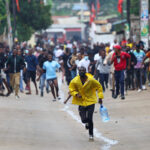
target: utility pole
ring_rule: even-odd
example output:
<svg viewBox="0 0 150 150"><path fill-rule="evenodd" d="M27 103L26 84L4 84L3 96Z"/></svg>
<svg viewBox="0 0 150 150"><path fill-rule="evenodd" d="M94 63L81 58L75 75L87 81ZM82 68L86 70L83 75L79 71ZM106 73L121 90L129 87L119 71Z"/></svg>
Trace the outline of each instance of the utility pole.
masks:
<svg viewBox="0 0 150 150"><path fill-rule="evenodd" d="M127 18L126 31L126 37L127 39L131 37L131 32L130 28L131 30L130 16L130 0L127 0L126 2L126 6Z"/></svg>
<svg viewBox="0 0 150 150"><path fill-rule="evenodd" d="M10 15L9 6L9 2L10 1L6 0L5 6L6 6L7 19L8 31L8 42L10 50L12 49L13 42L12 31L11 22Z"/></svg>
<svg viewBox="0 0 150 150"><path fill-rule="evenodd" d="M126 3L127 9L127 20L129 27L130 30L130 0L127 0L127 5Z"/></svg>
<svg viewBox="0 0 150 150"><path fill-rule="evenodd" d="M80 14L81 22L81 35L82 41L85 37L84 36L84 25L83 27L84 15L83 4L83 0L80 0L81 10L81 16Z"/></svg>

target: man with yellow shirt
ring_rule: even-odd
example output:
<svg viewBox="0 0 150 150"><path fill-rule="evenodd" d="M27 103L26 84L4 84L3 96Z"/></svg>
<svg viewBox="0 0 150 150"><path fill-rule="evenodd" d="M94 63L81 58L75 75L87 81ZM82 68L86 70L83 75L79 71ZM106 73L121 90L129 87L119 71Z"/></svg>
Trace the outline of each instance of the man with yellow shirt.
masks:
<svg viewBox="0 0 150 150"><path fill-rule="evenodd" d="M102 106L102 100L104 96L103 95L103 90L101 84L96 80L95 80L91 74L86 73L86 68L82 67L80 67L79 70L79 75L77 76L70 82L69 89L70 94L73 96L72 104L79 105L79 112L82 122L86 124L86 129L90 130L89 131L89 140L94 140L93 127L93 114L95 106L95 105L98 101L97 100L97 96L98 94L99 100L99 102ZM97 95L96 94L97 92Z"/></svg>

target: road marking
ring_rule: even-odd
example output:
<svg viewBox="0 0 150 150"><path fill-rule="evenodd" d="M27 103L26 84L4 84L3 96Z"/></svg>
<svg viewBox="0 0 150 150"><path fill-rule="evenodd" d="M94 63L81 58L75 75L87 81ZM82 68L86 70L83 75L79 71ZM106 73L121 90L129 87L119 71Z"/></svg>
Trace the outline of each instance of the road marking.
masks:
<svg viewBox="0 0 150 150"><path fill-rule="evenodd" d="M110 150L111 146L115 145L119 142L118 141L109 139L105 137L95 128L94 129L94 136L99 139L105 142L106 143L102 148L101 150ZM75 115L73 111L69 110L69 106L67 105L61 110L67 112L71 117L79 123L82 123L80 119L77 115ZM82 125L84 125L83 123Z"/></svg>

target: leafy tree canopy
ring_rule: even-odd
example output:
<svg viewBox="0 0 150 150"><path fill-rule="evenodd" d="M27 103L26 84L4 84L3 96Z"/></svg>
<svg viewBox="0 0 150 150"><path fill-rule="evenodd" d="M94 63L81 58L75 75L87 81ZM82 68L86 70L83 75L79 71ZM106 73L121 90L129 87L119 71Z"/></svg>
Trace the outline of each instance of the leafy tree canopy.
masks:
<svg viewBox="0 0 150 150"><path fill-rule="evenodd" d="M5 4L3 0L0 0L0 36L4 31L5 26L6 28L7 17L5 8Z"/></svg>
<svg viewBox="0 0 150 150"><path fill-rule="evenodd" d="M37 31L48 28L51 24L52 23L51 18L51 14L50 9L51 11L51 5L50 0L48 0L48 1L47 5L45 5L43 0L30 0L30 2L27 0L19 0L20 11L18 13L17 8L15 4L16 14L16 34L19 40L20 41L24 41L29 40L32 34ZM5 27L7 26L6 19L6 11L5 4L3 0L0 0L0 23L2 23L1 19L3 19L3 23ZM10 4L10 9L12 24L12 29L14 29L14 25L13 8L13 3L12 5L13 0L9 0ZM2 31L4 30L0 28L0 33L4 32Z"/></svg>

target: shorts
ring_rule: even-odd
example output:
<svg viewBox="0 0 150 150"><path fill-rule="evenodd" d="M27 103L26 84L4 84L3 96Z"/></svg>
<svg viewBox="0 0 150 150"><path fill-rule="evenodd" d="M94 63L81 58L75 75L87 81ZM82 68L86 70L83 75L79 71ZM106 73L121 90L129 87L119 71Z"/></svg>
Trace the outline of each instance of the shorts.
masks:
<svg viewBox="0 0 150 150"><path fill-rule="evenodd" d="M29 80L31 79L34 83L36 80L36 71L27 71L26 76L28 81Z"/></svg>
<svg viewBox="0 0 150 150"><path fill-rule="evenodd" d="M51 78L53 79L49 79L46 81L50 84L54 83L54 80L58 79L56 78Z"/></svg>

